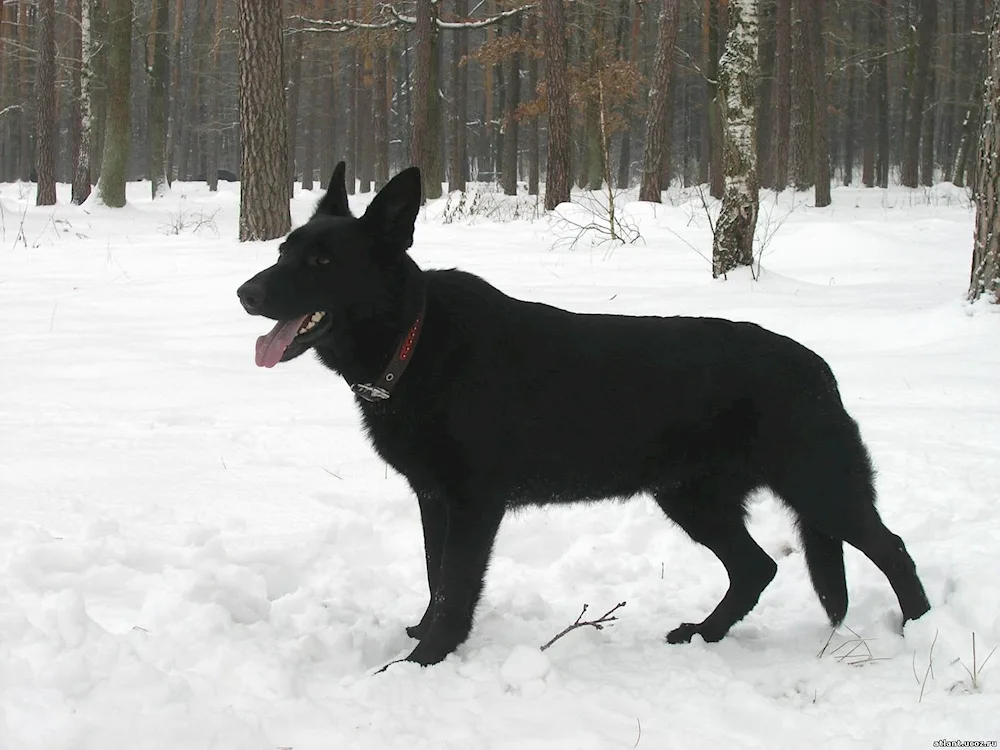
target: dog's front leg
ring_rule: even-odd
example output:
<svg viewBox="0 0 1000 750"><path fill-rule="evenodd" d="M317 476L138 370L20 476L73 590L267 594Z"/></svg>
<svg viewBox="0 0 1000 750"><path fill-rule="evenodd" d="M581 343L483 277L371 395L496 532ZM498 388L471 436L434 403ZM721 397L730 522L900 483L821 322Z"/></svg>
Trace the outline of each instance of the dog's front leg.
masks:
<svg viewBox="0 0 1000 750"><path fill-rule="evenodd" d="M474 506L466 502L447 502L447 525L444 537L439 575L429 608L430 620L421 642L405 660L425 665L434 664L441 661L466 639L471 629L474 612L480 596L495 537L504 513L504 504L486 504Z"/></svg>
<svg viewBox="0 0 1000 750"><path fill-rule="evenodd" d="M420 640L426 635L433 618L435 595L438 587L444 543L448 520L447 506L439 493L418 489L417 494L420 510L425 552L425 560L429 594L429 603L419 623L405 629L410 637Z"/></svg>

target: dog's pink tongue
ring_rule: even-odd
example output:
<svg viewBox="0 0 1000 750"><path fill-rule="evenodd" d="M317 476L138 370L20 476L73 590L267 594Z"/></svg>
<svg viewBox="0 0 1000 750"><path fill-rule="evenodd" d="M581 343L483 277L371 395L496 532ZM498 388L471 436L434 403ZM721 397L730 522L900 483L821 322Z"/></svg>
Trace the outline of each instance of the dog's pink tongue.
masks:
<svg viewBox="0 0 1000 750"><path fill-rule="evenodd" d="M275 366L280 360L287 347L295 337L299 329L309 315L289 321L279 321L268 334L258 337L256 342L255 357L256 366L270 368Z"/></svg>

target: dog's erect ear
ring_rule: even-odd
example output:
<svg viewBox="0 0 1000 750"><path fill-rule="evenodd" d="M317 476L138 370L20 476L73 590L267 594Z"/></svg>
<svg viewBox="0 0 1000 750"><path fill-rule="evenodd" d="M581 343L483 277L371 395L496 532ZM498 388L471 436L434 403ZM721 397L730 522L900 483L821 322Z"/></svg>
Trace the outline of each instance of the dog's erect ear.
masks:
<svg viewBox="0 0 1000 750"><path fill-rule="evenodd" d="M419 211L421 200L421 181L420 172L417 167L409 167L399 173L382 188L372 201L362 219L395 250L404 251L412 245L415 220Z"/></svg>
<svg viewBox="0 0 1000 750"><path fill-rule="evenodd" d="M313 216L332 216L347 217L351 216L348 201L345 183L345 175L346 167L345 162L341 161L335 167L329 182L327 192L317 205Z"/></svg>

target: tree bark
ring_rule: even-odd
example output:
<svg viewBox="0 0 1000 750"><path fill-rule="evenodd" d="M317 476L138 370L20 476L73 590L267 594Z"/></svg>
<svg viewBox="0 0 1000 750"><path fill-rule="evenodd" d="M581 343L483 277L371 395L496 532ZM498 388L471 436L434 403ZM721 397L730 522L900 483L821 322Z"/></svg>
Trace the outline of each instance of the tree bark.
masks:
<svg viewBox="0 0 1000 750"><path fill-rule="evenodd" d="M724 154L725 190L713 241L713 277L717 278L740 266L753 266L753 242L759 205L756 154L756 90L758 70L757 32L758 22L757 0L729 0L729 31L725 51L719 65L719 99L725 122Z"/></svg>
<svg viewBox="0 0 1000 750"><path fill-rule="evenodd" d="M867 78L865 86L865 106L863 122L863 138L864 142L863 155L862 182L865 187L874 187L876 183L876 154L878 150L878 144L876 127L879 110L884 104L886 94L882 60L876 60L866 70ZM885 0L872 0L868 12L868 47L870 54L876 54L885 47L885 22L884 18Z"/></svg>
<svg viewBox="0 0 1000 750"><path fill-rule="evenodd" d="M422 201L441 197L439 130L440 99L437 88L437 4L432 0L417 0L415 45L417 60L413 90L414 101L412 135L410 150L411 162L420 168L422 180Z"/></svg>
<svg viewBox="0 0 1000 750"><path fill-rule="evenodd" d="M506 195L517 196L517 188L519 145L519 125L516 115L520 100L521 55L516 50L510 57L507 70L504 122L504 150L502 187ZM521 27L521 15L516 15L511 21L511 34L516 37L520 35Z"/></svg>
<svg viewBox="0 0 1000 750"><path fill-rule="evenodd" d="M186 176L174 171L178 166L178 158L181 140L181 126L183 117L181 96L182 40L184 0L174 0L174 21L171 44L171 59L170 82L168 88L170 94L167 105L168 109L167 149L167 174L168 182L174 179L181 179Z"/></svg>
<svg viewBox="0 0 1000 750"><path fill-rule="evenodd" d="M812 77L811 82L813 93L813 155L815 160L813 174L815 183L814 200L816 208L828 206L831 202L831 181L829 135L827 110L828 106L828 99L825 66L825 45L823 37L823 30L825 10L825 0L813 0L810 21L810 37Z"/></svg>
<svg viewBox="0 0 1000 750"><path fill-rule="evenodd" d="M772 116L769 186L779 192L788 186L789 143L791 107L791 58L792 54L791 35L791 0L777 0L776 13L775 80L772 90L774 102Z"/></svg>
<svg viewBox="0 0 1000 750"><path fill-rule="evenodd" d="M814 150L814 131L811 125L813 105L811 51L809 45L811 22L811 0L793 0L792 42L792 68L791 72L792 90L791 127L791 156L792 182L797 190L806 190L814 185L813 169L815 165Z"/></svg>
<svg viewBox="0 0 1000 750"><path fill-rule="evenodd" d="M570 201L570 118L567 79L566 26L562 0L542 0L546 92L548 108L548 147L545 192L545 210L553 210L561 203Z"/></svg>
<svg viewBox="0 0 1000 750"><path fill-rule="evenodd" d="M900 180L902 185L913 188L918 187L919 150L924 106L932 53L933 33L936 22L937 0L919 0L920 16L917 22L917 28L913 82L910 93L905 136L905 143Z"/></svg>
<svg viewBox="0 0 1000 750"><path fill-rule="evenodd" d="M214 15L214 35L211 48L212 69L206 77L204 89L206 106L210 115L206 124L209 129L207 135L208 142L205 173L210 193L218 190L218 177L220 150L221 109L220 102L222 93L218 81L221 74L220 62L220 52L224 19L224 0L216 0Z"/></svg>
<svg viewBox="0 0 1000 750"><path fill-rule="evenodd" d="M36 206L54 205L56 200L55 149L56 112L55 101L55 7L54 0L41 0L39 10L40 19L38 39L36 91L37 101L37 134L35 170L37 174Z"/></svg>
<svg viewBox="0 0 1000 750"><path fill-rule="evenodd" d="M100 202L109 207L123 207L126 202L126 172L131 142L131 115L130 111L131 65L132 0L108 0L109 31L108 48L108 101L103 154L97 190Z"/></svg>
<svg viewBox="0 0 1000 750"><path fill-rule="evenodd" d="M540 178L540 133L539 118L536 114L531 116L527 126L528 178L528 195L538 195ZM537 55L529 52L527 70L529 96L533 99L538 95L537 89L539 80L538 59ZM537 21L535 15L529 15L527 25L527 37L533 47L538 41L538 34Z"/></svg>
<svg viewBox="0 0 1000 750"><path fill-rule="evenodd" d="M148 166L152 199L160 198L168 189L166 155L167 115L167 88L169 81L170 69L168 32L169 26L169 13L168 0L154 0L150 22L151 36L147 43L147 69L149 77L149 96L148 107L149 145Z"/></svg>
<svg viewBox="0 0 1000 750"><path fill-rule="evenodd" d="M287 103L288 110L287 121L287 132L288 142L287 153L289 193L290 198L294 196L294 186L298 176L297 151L299 108L301 81L303 42L304 35L301 31L301 22L296 21L289 39L288 48L286 79ZM299 0L297 7L300 14L306 11L305 0Z"/></svg>
<svg viewBox="0 0 1000 750"><path fill-rule="evenodd" d="M287 115L283 85L282 34L282 3L262 3L257 0L238 0L239 66L239 107L242 142L239 241L271 239L285 235L290 229L287 151Z"/></svg>
<svg viewBox="0 0 1000 750"><path fill-rule="evenodd" d="M725 179L723 133L724 127L717 82L719 74L719 54L720 40L725 39L723 14L725 9L722 5L723 0L706 0L707 6L706 22L707 26L707 58L706 63L707 77L706 140L709 172L710 194L719 200L723 197L725 189Z"/></svg>
<svg viewBox="0 0 1000 750"><path fill-rule="evenodd" d="M467 129L468 105L468 64L463 61L468 49L467 32L453 32L451 65L452 69L452 134L448 182L450 191L465 191L467 180ZM468 13L468 0L455 0L455 14L457 18L465 18Z"/></svg>
<svg viewBox="0 0 1000 750"><path fill-rule="evenodd" d="M373 88L374 98L374 189L377 191L389 181L389 153L388 149L389 141L389 84L387 51L383 48L377 48L374 53L374 84Z"/></svg>
<svg viewBox="0 0 1000 750"><path fill-rule="evenodd" d="M679 0L664 0L659 14L657 44L654 62L653 80L649 90L642 175L639 196L640 201L661 202L661 183L664 153L668 145L664 142L667 131L666 120L671 114L669 110L672 77L674 65L673 59L679 25L680 9Z"/></svg>
<svg viewBox="0 0 1000 750"><path fill-rule="evenodd" d="M30 94L29 66L31 42L29 38L30 34L30 28L28 22L29 0L20 0L18 7L18 40L20 49L17 58L19 62L19 83L21 108L18 114L19 132L19 149L18 153L19 179L24 182L30 181L33 162L31 155L31 118L33 100Z"/></svg>
<svg viewBox="0 0 1000 750"><path fill-rule="evenodd" d="M927 101L931 103L925 110L921 140L920 184L929 187L933 186L934 172L935 107L933 103L935 95L936 76L933 67L928 71L927 92Z"/></svg>
<svg viewBox="0 0 1000 750"><path fill-rule="evenodd" d="M988 294L994 303L1000 301L997 296L1000 291L1000 2L994 2L988 40L988 63L985 95L983 101L983 123L979 146L979 160L975 198L976 208L976 224L969 294L971 301Z"/></svg>
<svg viewBox="0 0 1000 750"><path fill-rule="evenodd" d="M91 30L92 0L80 0L78 10L80 14L79 35L80 64L79 69L77 105L79 135L76 149L72 193L72 203L79 205L87 199L91 192L91 176L90 161L92 128L91 95L92 59L93 55Z"/></svg>

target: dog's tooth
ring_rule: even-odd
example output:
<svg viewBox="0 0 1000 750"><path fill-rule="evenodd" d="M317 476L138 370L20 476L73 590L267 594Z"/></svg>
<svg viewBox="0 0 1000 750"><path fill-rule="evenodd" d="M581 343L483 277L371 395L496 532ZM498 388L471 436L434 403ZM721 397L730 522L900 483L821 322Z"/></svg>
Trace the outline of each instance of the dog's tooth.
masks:
<svg viewBox="0 0 1000 750"><path fill-rule="evenodd" d="M320 312L315 312L317 313L314 313L311 319L313 323L317 322L322 319L324 313Z"/></svg>

